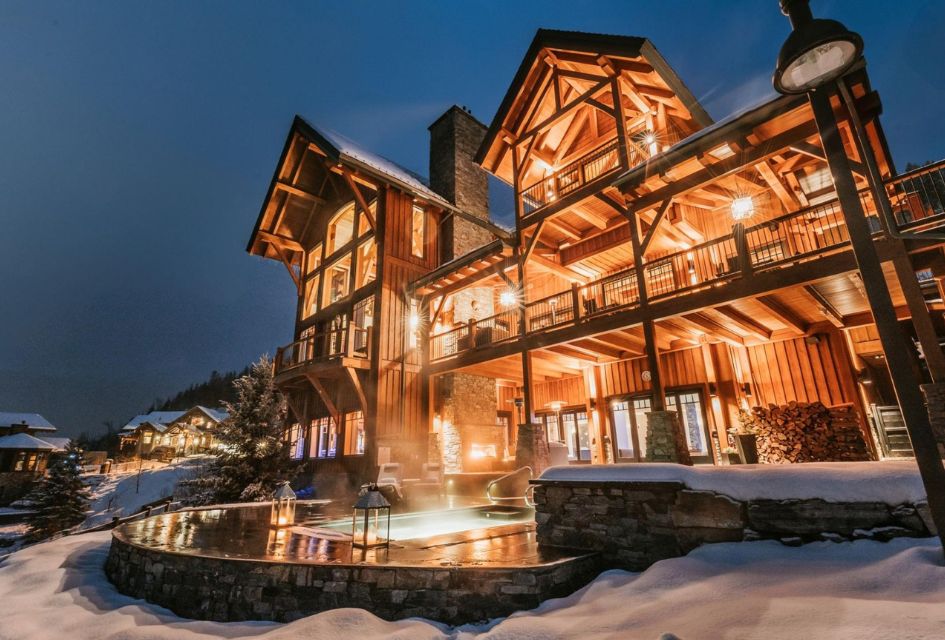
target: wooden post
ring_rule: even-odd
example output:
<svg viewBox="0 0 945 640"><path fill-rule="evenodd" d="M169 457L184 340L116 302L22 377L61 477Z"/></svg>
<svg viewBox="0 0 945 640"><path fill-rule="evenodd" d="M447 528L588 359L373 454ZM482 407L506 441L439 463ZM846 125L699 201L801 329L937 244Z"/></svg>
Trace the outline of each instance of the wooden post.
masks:
<svg viewBox="0 0 945 640"><path fill-rule="evenodd" d="M732 234L737 253L739 268L743 276L750 276L753 272L753 266L751 262L747 238L744 225L740 222L736 222L733 226Z"/></svg>
<svg viewBox="0 0 945 640"><path fill-rule="evenodd" d="M662 380L657 342L656 343L655 327L652 319L647 319L642 322L648 368L650 375L651 388L653 393L653 411L665 411L665 392Z"/></svg>
<svg viewBox="0 0 945 640"><path fill-rule="evenodd" d="M527 425L533 423L535 419L532 394L531 355L528 350L523 350L522 354L523 387L524 409L524 421Z"/></svg>
<svg viewBox="0 0 945 640"><path fill-rule="evenodd" d="M917 464L926 490L930 512L941 542L945 545L945 471L929 421L929 417L918 382L911 373L910 350L913 346L908 344L900 330L895 310L880 262L857 190L830 99L836 88L835 82L808 93L810 102L846 224L857 265L862 276L871 311L878 331L901 412L911 440Z"/></svg>

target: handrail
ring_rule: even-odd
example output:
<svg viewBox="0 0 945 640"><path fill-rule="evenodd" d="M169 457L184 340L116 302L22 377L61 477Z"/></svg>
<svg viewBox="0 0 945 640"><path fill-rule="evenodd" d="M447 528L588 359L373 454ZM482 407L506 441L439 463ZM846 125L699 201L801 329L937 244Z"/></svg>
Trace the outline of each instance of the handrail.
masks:
<svg viewBox="0 0 945 640"><path fill-rule="evenodd" d="M531 467L526 465L504 475L488 483L486 490L486 497L493 503L505 500L521 500L525 498L525 495L521 496L502 496L496 497L492 495L493 488L502 483L522 475L524 471L528 473L528 479L531 479L533 472Z"/></svg>
<svg viewBox="0 0 945 640"><path fill-rule="evenodd" d="M522 202L523 215L528 215L550 204L559 198L571 193L606 174L620 167L620 159L618 153L618 142L616 138L610 142L606 142L548 176L540 179L521 191L518 195Z"/></svg>
<svg viewBox="0 0 945 640"><path fill-rule="evenodd" d="M366 357L369 352L373 331L373 327L361 327L351 323L339 329L334 329L304 337L277 349L274 367L276 375L303 365L345 356L351 357L355 356Z"/></svg>

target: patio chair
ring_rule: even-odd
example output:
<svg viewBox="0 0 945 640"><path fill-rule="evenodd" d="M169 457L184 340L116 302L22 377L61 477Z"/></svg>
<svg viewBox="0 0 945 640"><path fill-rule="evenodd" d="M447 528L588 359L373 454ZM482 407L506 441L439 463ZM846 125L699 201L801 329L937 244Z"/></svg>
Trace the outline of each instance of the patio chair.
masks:
<svg viewBox="0 0 945 640"><path fill-rule="evenodd" d="M380 487L394 487L398 496L403 496L403 469L399 463L384 463L379 466L377 480L376 484Z"/></svg>

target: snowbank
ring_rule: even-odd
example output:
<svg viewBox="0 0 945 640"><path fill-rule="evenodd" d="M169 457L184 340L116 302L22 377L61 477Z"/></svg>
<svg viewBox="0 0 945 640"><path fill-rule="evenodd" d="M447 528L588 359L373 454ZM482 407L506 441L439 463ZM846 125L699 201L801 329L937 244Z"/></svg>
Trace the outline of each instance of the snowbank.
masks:
<svg viewBox="0 0 945 640"><path fill-rule="evenodd" d="M71 640L175 640L260 638L268 640L348 637L373 640L382 638L464 640L614 639L627 638L655 640L668 631L685 640L733 638L861 640L871 638L941 639L945 630L945 575L941 550L932 539L897 539L890 542L817 543L795 548L768 541L703 546L685 557L659 562L641 575L611 570L575 594L490 624L470 625L451 630L418 619L388 623L363 610L341 609L289 623L218 623L184 620L159 607L118 594L104 576L102 568L110 541L107 532L67 537L19 551L0 565L0 640L44 640L51 637L67 637Z"/></svg>
<svg viewBox="0 0 945 640"><path fill-rule="evenodd" d="M549 468L540 476L540 480L579 482L681 482L693 489L711 491L744 501L755 499L807 499L820 498L829 502L883 502L890 505L925 501L926 496L915 461L899 461L823 463L809 463L790 465L736 465L723 467L703 466L695 467L661 463L559 466Z"/></svg>

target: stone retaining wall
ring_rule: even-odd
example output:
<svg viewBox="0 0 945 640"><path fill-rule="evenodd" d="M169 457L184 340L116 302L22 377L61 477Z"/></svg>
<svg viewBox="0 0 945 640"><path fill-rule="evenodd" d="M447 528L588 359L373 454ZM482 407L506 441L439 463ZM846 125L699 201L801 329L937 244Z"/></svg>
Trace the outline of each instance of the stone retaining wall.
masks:
<svg viewBox="0 0 945 640"><path fill-rule="evenodd" d="M536 607L545 599L568 595L594 578L601 569L598 555L591 554L544 565L528 567L476 568L407 567L390 565L287 563L214 558L165 552L140 547L123 539L118 529L114 534L106 566L106 575L121 593L164 606L183 617L220 621L267 620L285 622L339 607L359 607L388 620L419 616L452 624L474 622Z"/></svg>
<svg viewBox="0 0 945 640"><path fill-rule="evenodd" d="M640 571L661 559L680 556L704 543L754 540L769 538L793 545L820 539L838 541L862 538L885 540L900 536L923 537L932 535L933 527L926 503L891 506L880 502L827 502L817 499L795 500L759 500L739 501L718 493L692 490L680 482L606 482L544 481L534 480L538 544L600 551L606 566Z"/></svg>

